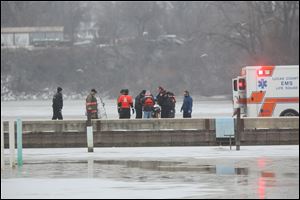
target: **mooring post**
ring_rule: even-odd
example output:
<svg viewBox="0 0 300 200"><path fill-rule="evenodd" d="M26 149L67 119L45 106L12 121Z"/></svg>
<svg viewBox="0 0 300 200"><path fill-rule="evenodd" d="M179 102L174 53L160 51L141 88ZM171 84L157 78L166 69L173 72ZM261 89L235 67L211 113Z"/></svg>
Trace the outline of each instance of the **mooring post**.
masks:
<svg viewBox="0 0 300 200"><path fill-rule="evenodd" d="M93 141L93 128L91 118L91 116L88 112L87 116L88 114L88 120L87 118L86 126L87 140L88 152L94 152L93 147L94 146Z"/></svg>
<svg viewBox="0 0 300 200"><path fill-rule="evenodd" d="M230 150L232 150L232 145L231 136L233 135L229 135L229 140Z"/></svg>
<svg viewBox="0 0 300 200"><path fill-rule="evenodd" d="M23 150L22 141L22 123L21 119L18 118L17 121L17 154L18 152L17 157L18 165L19 167L23 165L23 155L22 148Z"/></svg>
<svg viewBox="0 0 300 200"><path fill-rule="evenodd" d="M237 123L235 139L236 145L236 150L239 151L240 149L240 142L241 126L241 119L240 112L240 108L237 108Z"/></svg>
<svg viewBox="0 0 300 200"><path fill-rule="evenodd" d="M15 132L14 121L9 121L9 144L10 160L10 166L12 169L15 165Z"/></svg>

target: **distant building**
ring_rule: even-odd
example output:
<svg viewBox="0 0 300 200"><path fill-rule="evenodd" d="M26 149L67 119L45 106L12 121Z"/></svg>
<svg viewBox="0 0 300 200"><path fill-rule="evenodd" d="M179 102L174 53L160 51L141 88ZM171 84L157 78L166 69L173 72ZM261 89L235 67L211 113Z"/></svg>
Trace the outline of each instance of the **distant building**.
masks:
<svg viewBox="0 0 300 200"><path fill-rule="evenodd" d="M64 40L64 27L58 26L54 26L52 27L1 27L1 47L23 47L44 45L45 43L54 42L59 42Z"/></svg>
<svg viewBox="0 0 300 200"><path fill-rule="evenodd" d="M83 41L87 40L91 41L99 37L98 32L99 29L94 25L96 24L92 22L88 23L84 23L82 21L79 25L78 29L77 27L76 40L79 41Z"/></svg>

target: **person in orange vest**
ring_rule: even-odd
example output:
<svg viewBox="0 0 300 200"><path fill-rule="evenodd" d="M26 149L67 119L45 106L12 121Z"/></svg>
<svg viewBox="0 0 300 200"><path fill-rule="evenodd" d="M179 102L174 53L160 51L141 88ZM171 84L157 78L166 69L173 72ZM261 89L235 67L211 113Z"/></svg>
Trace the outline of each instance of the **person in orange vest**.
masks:
<svg viewBox="0 0 300 200"><path fill-rule="evenodd" d="M120 96L119 94L118 99L123 95L124 95L124 89L121 89L120 92ZM118 106L118 113L120 119L120 113L121 109L118 105L117 108Z"/></svg>
<svg viewBox="0 0 300 200"><path fill-rule="evenodd" d="M132 98L129 94L129 90L124 88L123 93L118 99L118 103L119 117L121 119L130 119L131 114L130 109L131 107L132 109L133 115L134 113L133 102Z"/></svg>
<svg viewBox="0 0 300 200"><path fill-rule="evenodd" d="M87 95L86 102L86 109L88 121L90 119L98 119L98 107L97 100L95 96L95 94L98 92L94 89L93 88L88 96Z"/></svg>

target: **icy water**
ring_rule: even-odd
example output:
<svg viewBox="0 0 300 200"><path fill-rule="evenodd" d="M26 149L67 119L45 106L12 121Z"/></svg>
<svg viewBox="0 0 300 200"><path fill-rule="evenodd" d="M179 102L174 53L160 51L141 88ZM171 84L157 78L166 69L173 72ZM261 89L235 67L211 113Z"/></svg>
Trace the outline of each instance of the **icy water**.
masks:
<svg viewBox="0 0 300 200"><path fill-rule="evenodd" d="M220 198L224 199L237 198L254 198L258 199L277 198L285 199L294 198L299 199L299 146L245 146L239 151L231 150L227 147L158 147L136 148L97 148L94 153L87 153L85 149L24 149L24 167L11 170L7 167L1 174L1 198L130 198Z"/></svg>
<svg viewBox="0 0 300 200"><path fill-rule="evenodd" d="M32 120L47 119L52 119L52 101L7 101L1 102L1 118L6 119L14 119L20 117L25 120L34 119ZM231 101L225 100L221 100L211 99L213 100L199 101L195 101L194 103L192 116L195 118L200 117L230 117L232 114L232 105ZM85 101L77 100L64 100L64 106L62 112L64 119L86 119L85 112ZM105 104L104 108L100 103L99 106L100 112L102 118L114 119L118 119L117 106L115 100L105 100ZM176 118L182 118L182 113L180 113L180 109L183 102L179 100L176 104ZM135 118L134 114L131 118Z"/></svg>

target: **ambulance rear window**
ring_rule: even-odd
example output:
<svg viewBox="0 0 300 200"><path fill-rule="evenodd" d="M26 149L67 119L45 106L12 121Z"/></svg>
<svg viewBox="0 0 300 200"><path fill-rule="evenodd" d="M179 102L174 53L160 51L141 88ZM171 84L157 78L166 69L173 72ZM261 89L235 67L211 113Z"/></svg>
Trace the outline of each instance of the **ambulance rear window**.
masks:
<svg viewBox="0 0 300 200"><path fill-rule="evenodd" d="M237 91L237 80L234 80L233 85L234 91Z"/></svg>

